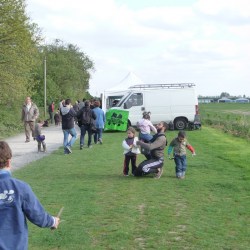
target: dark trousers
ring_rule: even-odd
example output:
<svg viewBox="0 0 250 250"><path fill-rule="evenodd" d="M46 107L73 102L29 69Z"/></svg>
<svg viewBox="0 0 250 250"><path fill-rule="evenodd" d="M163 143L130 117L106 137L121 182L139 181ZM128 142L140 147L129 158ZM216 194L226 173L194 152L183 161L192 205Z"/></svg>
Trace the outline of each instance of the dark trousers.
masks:
<svg viewBox="0 0 250 250"><path fill-rule="evenodd" d="M162 168L164 163L163 156L162 158L156 159L145 160L139 164L139 165L134 174L136 176L141 176L152 173L158 173L158 168Z"/></svg>
<svg viewBox="0 0 250 250"><path fill-rule="evenodd" d="M132 173L133 175L137 167L136 166L136 161L137 155L135 154L132 155L125 155L124 163L123 172L124 175L128 175L129 171L129 164L131 160L132 169Z"/></svg>
<svg viewBox="0 0 250 250"><path fill-rule="evenodd" d="M81 146L85 145L84 144L84 138L87 131L88 134L88 141L87 145L90 146L92 141L92 134L91 125L85 124L87 125L82 125L81 128L80 143Z"/></svg>
<svg viewBox="0 0 250 250"><path fill-rule="evenodd" d="M53 112L49 112L50 120L51 124L53 124Z"/></svg>

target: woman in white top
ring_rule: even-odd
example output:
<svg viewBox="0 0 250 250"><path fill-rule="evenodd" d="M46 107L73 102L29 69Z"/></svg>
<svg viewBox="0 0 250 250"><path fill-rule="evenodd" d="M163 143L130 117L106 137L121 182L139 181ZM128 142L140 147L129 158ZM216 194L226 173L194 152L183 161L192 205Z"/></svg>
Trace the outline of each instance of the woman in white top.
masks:
<svg viewBox="0 0 250 250"><path fill-rule="evenodd" d="M149 142L152 138L153 136L150 134L152 130L155 133L157 133L157 130L150 120L150 112L143 112L143 118L139 121L137 122L137 126L140 131L139 135L139 139L144 141L145 142Z"/></svg>

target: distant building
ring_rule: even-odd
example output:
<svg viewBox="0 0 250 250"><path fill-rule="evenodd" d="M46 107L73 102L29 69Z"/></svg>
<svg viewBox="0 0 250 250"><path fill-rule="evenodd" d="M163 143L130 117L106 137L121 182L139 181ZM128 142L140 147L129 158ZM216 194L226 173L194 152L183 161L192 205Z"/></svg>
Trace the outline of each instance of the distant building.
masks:
<svg viewBox="0 0 250 250"><path fill-rule="evenodd" d="M249 99L243 98L239 98L234 101L237 103L249 103Z"/></svg>
<svg viewBox="0 0 250 250"><path fill-rule="evenodd" d="M201 103L210 103L214 102L214 99L206 97L198 97L198 102Z"/></svg>
<svg viewBox="0 0 250 250"><path fill-rule="evenodd" d="M234 101L228 98L224 97L220 98L222 99L218 99L218 103L229 103L234 102Z"/></svg>

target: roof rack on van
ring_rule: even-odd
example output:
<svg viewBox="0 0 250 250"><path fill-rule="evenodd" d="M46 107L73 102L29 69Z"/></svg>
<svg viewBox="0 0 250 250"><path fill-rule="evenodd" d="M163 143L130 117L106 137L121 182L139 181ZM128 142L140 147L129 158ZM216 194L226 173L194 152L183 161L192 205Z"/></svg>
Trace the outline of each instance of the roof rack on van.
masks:
<svg viewBox="0 0 250 250"><path fill-rule="evenodd" d="M128 88L131 89L146 89L159 88L157 89L162 88L169 88L173 89L174 87L174 89L185 88L190 88L195 86L195 84L193 83L173 83L169 84L146 84L134 85Z"/></svg>

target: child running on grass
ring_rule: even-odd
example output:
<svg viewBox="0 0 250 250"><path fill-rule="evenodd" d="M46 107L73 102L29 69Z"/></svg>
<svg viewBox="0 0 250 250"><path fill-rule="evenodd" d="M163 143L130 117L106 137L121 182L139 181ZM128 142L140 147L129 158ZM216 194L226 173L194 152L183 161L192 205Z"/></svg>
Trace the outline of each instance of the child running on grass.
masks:
<svg viewBox="0 0 250 250"><path fill-rule="evenodd" d="M187 166L186 153L186 148L191 151L193 157L194 156L196 155L195 152L194 148L189 144L186 138L186 134L184 131L180 131L178 134L178 136L172 140L168 148L168 155L169 159L171 159L170 155L172 151L173 150L174 150L173 154L176 167L175 166L176 172L176 177L180 179L184 179Z"/></svg>
<svg viewBox="0 0 250 250"><path fill-rule="evenodd" d="M139 138L135 137L136 131L133 127L129 127L127 130L127 138L123 140L122 145L122 146L124 149L124 153L123 153L125 156L124 162L123 173L124 176L128 176L129 172L129 164L131 160L132 170L132 174L133 174L137 167L136 166L136 162L137 154L140 154L140 151L139 146L135 145L138 140L138 139Z"/></svg>

